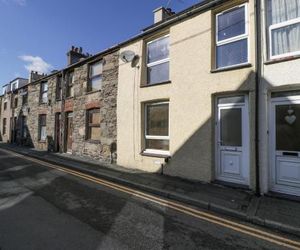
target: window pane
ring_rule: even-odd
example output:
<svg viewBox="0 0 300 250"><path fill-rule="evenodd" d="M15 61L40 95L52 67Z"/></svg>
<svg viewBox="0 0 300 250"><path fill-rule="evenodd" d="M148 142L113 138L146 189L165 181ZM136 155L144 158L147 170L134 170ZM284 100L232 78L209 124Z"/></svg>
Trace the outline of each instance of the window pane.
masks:
<svg viewBox="0 0 300 250"><path fill-rule="evenodd" d="M270 25L279 23L300 17L300 0L268 0L267 14L268 20L268 24Z"/></svg>
<svg viewBox="0 0 300 250"><path fill-rule="evenodd" d="M89 138L93 140L100 140L100 127L91 127L90 130L90 136Z"/></svg>
<svg viewBox="0 0 300 250"><path fill-rule="evenodd" d="M147 108L147 115L146 113L147 119L147 135L156 136L168 136L169 134L169 105L167 104L161 104L157 105L148 105Z"/></svg>
<svg viewBox="0 0 300 250"><path fill-rule="evenodd" d="M92 65L91 66L91 76L99 75L102 74L103 66L101 62L97 62L99 63L96 63Z"/></svg>
<svg viewBox="0 0 300 250"><path fill-rule="evenodd" d="M46 126L46 115L40 115L40 125L42 126Z"/></svg>
<svg viewBox="0 0 300 250"><path fill-rule="evenodd" d="M245 29L245 7L243 6L232 10L218 16L218 21L217 25L218 25L217 29L218 33L218 41L220 41L237 36L243 34L245 34L246 30Z"/></svg>
<svg viewBox="0 0 300 250"><path fill-rule="evenodd" d="M235 96L233 97L223 97L218 99L218 104L224 104L239 103L244 103L245 101L245 96Z"/></svg>
<svg viewBox="0 0 300 250"><path fill-rule="evenodd" d="M42 91L47 91L48 89L48 83L43 83L42 86Z"/></svg>
<svg viewBox="0 0 300 250"><path fill-rule="evenodd" d="M42 101L43 103L47 103L48 101L48 97L47 93L48 92L42 94Z"/></svg>
<svg viewBox="0 0 300 250"><path fill-rule="evenodd" d="M248 49L247 39L242 40L230 43L225 45L219 46L217 48L217 68L223 67L245 63L248 61Z"/></svg>
<svg viewBox="0 0 300 250"><path fill-rule="evenodd" d="M148 140L147 138L146 143L146 148L148 149L152 149L163 150L168 151L169 149L169 141L167 140Z"/></svg>
<svg viewBox="0 0 300 250"><path fill-rule="evenodd" d="M272 55L277 55L298 51L300 51L300 23L299 23L292 25L272 30Z"/></svg>
<svg viewBox="0 0 300 250"><path fill-rule="evenodd" d="M221 145L224 146L242 146L242 110L239 108L235 108L233 109L222 109L221 112L221 123L220 121L221 129Z"/></svg>
<svg viewBox="0 0 300 250"><path fill-rule="evenodd" d="M148 84L152 84L164 82L169 80L169 62L167 62L155 66L149 67L148 68L148 75L147 73L148 80Z"/></svg>
<svg viewBox="0 0 300 250"><path fill-rule="evenodd" d="M100 90L102 86L102 77L100 76L96 77L95 77L91 79L90 86L90 90L93 91Z"/></svg>
<svg viewBox="0 0 300 250"><path fill-rule="evenodd" d="M300 151L300 104L296 105L288 105L276 106L276 150L285 151Z"/></svg>
<svg viewBox="0 0 300 250"><path fill-rule="evenodd" d="M46 126L42 126L40 130L40 140L46 140L47 135L46 130Z"/></svg>
<svg viewBox="0 0 300 250"><path fill-rule="evenodd" d="M91 114L90 117L90 123L95 124L99 124L100 122L100 110L96 110L98 111L94 111L89 114Z"/></svg>
<svg viewBox="0 0 300 250"><path fill-rule="evenodd" d="M165 59L169 57L169 37L165 37L155 41L148 44L148 50L147 48L148 57L147 62L150 63L155 62L160 60Z"/></svg>

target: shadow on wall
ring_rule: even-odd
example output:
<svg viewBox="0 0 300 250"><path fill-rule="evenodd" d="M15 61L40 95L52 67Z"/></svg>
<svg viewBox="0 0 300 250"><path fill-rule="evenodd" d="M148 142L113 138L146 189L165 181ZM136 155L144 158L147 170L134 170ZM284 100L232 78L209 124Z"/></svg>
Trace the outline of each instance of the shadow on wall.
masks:
<svg viewBox="0 0 300 250"><path fill-rule="evenodd" d="M162 166L160 170L164 174L186 178L193 180L208 181L213 181L215 174L215 132L216 119L214 118L216 110L216 106L215 101L217 97L226 96L236 96L246 94L249 96L249 119L250 137L250 155L250 168L255 169L253 167L254 161L253 161L255 149L255 92L255 79L256 75L254 71L251 71L245 79L236 90L224 92L218 92L212 93L210 101L212 110L211 117L202 124L176 151ZM183 113L182 122L186 119ZM227 85L225 81L223 85ZM180 134L180 131L176 132Z"/></svg>
<svg viewBox="0 0 300 250"><path fill-rule="evenodd" d="M16 118L15 117L14 125L11 129L12 136L11 137L11 142L21 146L34 147L32 139L30 132L28 128L27 121L28 111L23 112L23 108L21 108Z"/></svg>

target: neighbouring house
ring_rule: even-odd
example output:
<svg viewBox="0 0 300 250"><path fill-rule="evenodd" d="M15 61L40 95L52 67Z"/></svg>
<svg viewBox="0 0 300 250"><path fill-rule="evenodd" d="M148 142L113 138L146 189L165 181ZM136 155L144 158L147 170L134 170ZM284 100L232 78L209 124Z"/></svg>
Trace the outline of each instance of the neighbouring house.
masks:
<svg viewBox="0 0 300 250"><path fill-rule="evenodd" d="M120 47L120 55L135 55L140 58L137 64L128 63L124 60L120 61L119 74L117 115L118 119L117 134L118 164L131 168L136 168L151 172L157 172L198 181L227 183L256 190L255 135L255 109L256 63L255 0L247 1L204 1L176 15L168 9L160 8L154 11L154 24L144 30L141 35Z"/></svg>
<svg viewBox="0 0 300 250"><path fill-rule="evenodd" d="M288 0L267 0L261 2L261 54L259 54L261 65L261 73L259 93L259 108L260 112L259 121L259 133L260 137L259 160L261 188L262 193L266 193L270 191L300 196L300 69L300 1L296 0L292 1Z"/></svg>
<svg viewBox="0 0 300 250"><path fill-rule="evenodd" d="M116 111L118 76L118 48L106 51L93 56L83 53L81 48L72 47L68 54L68 66L60 71L56 71L49 75L41 77L36 80L31 82L28 87L28 106L30 110L27 122L29 134L34 147L38 149L73 154L79 156L85 156L106 162L115 162L117 157L116 150L116 128L117 122Z"/></svg>
<svg viewBox="0 0 300 250"><path fill-rule="evenodd" d="M2 140L5 142L10 142L12 143L17 142L17 136L21 131L19 128L19 112L18 108L21 104L19 101L19 89L21 89L28 84L28 79L20 78L16 78L9 83L3 86L2 91L3 94L1 102L2 103L1 107L1 111L0 128L2 136Z"/></svg>

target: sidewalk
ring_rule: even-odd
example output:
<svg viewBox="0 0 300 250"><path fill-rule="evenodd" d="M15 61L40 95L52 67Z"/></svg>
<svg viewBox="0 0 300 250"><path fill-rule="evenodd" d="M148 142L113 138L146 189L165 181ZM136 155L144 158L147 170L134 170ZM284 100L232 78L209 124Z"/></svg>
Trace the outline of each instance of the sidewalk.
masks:
<svg viewBox="0 0 300 250"><path fill-rule="evenodd" d="M292 201L264 196L259 198L255 196L250 192L214 184L207 184L189 181L178 178L155 174L146 173L138 170L133 170L127 169L114 165L103 164L96 161L66 154L58 154L46 152L8 144L0 143L0 148L9 150L55 164L58 164L71 169L79 171L111 181L154 194L179 201L180 202L241 219L256 224L300 236L300 202Z"/></svg>

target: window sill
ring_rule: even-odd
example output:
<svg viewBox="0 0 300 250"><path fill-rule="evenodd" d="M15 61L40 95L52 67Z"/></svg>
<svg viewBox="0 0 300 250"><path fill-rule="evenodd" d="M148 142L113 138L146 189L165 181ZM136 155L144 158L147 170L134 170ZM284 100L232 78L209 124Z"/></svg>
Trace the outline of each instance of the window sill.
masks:
<svg viewBox="0 0 300 250"><path fill-rule="evenodd" d="M86 143L96 144L100 144L101 143L100 140L98 140L86 139L86 141L85 139Z"/></svg>
<svg viewBox="0 0 300 250"><path fill-rule="evenodd" d="M85 92L86 95L95 94L93 93L101 92L101 88L100 90L88 91Z"/></svg>
<svg viewBox="0 0 300 250"><path fill-rule="evenodd" d="M294 60L300 59L300 55L296 55L298 56L292 56L284 57L276 59L271 59L263 63L266 65L274 64L277 63L289 61Z"/></svg>
<svg viewBox="0 0 300 250"><path fill-rule="evenodd" d="M145 152L147 151L143 151L140 153L142 156L153 157L158 158L162 158L166 159L170 157L170 156L169 152L166 152L166 154L153 153Z"/></svg>
<svg viewBox="0 0 300 250"><path fill-rule="evenodd" d="M48 141L44 140L38 140L39 143L46 143Z"/></svg>
<svg viewBox="0 0 300 250"><path fill-rule="evenodd" d="M65 100L69 100L74 98L74 96L68 96L70 97L66 97Z"/></svg>
<svg viewBox="0 0 300 250"><path fill-rule="evenodd" d="M159 85L171 84L171 80L168 80L168 81L157 83L150 84L146 84L140 85L141 88L145 88Z"/></svg>
<svg viewBox="0 0 300 250"><path fill-rule="evenodd" d="M250 63L244 63L246 64L241 64L228 67L221 68L217 69L213 69L209 72L213 73L216 73L228 71L241 69L245 68L252 67L252 64Z"/></svg>

